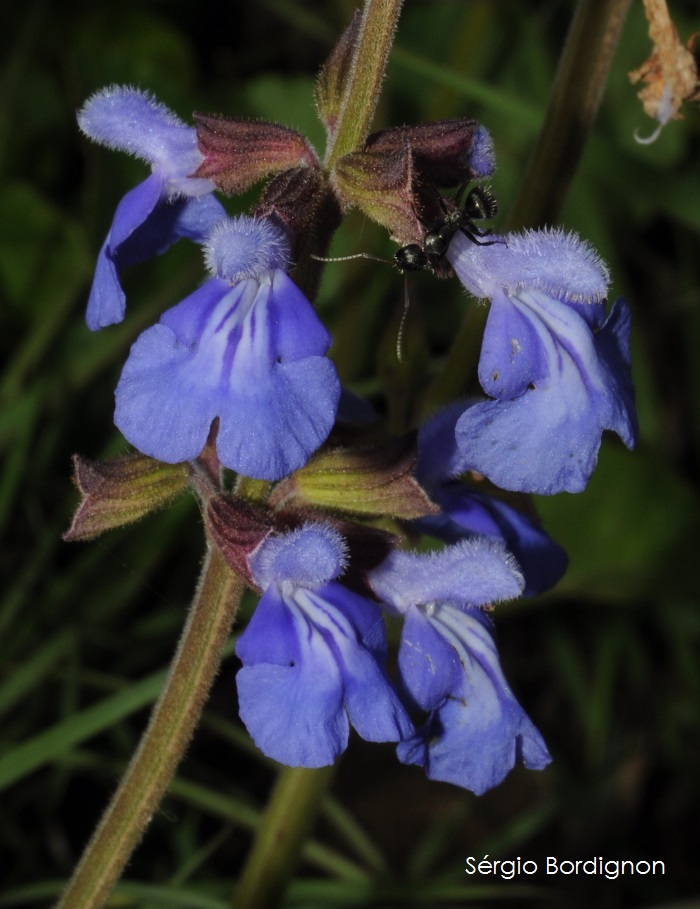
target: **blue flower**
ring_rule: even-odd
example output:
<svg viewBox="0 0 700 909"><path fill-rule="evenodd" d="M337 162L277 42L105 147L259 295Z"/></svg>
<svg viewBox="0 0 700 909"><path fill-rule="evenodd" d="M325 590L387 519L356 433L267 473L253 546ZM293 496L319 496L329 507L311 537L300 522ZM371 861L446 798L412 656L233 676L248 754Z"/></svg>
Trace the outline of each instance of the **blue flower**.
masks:
<svg viewBox="0 0 700 909"><path fill-rule="evenodd" d="M457 402L437 412L419 429L417 478L431 498L441 509L439 514L425 517L414 523L420 530L450 544L474 535L501 540L514 556L525 579L524 596L533 596L554 586L564 574L568 561L565 551L544 532L533 513L526 513L464 482L456 476L466 470L455 436L455 427L466 407L463 403Z"/></svg>
<svg viewBox="0 0 700 909"><path fill-rule="evenodd" d="M520 594L523 581L511 556L501 544L485 540L463 541L430 556L395 551L370 576L370 585L383 602L405 617L399 653L399 669L403 686L416 708L428 714L424 725L397 746L397 754L402 763L422 765L429 778L453 783L480 794L499 783L518 761L530 769L543 769L551 760L541 736L515 699L503 675L488 620L479 607Z"/></svg>
<svg viewBox="0 0 700 909"><path fill-rule="evenodd" d="M383 668L386 653L383 619L378 606L344 588L335 578L343 571L345 553L342 538L327 526L310 524L288 534L267 539L251 559L252 573L264 592L251 620L235 649L244 666L237 675L240 715L257 745L266 755L291 766L320 767L331 763L347 746L350 724L367 741L396 741L412 734L413 727Z"/></svg>
<svg viewBox="0 0 700 909"><path fill-rule="evenodd" d="M130 88L112 86L91 96L77 115L79 126L88 137L111 148L121 150L141 158L151 165L152 174L123 198L118 206L110 229L99 254L86 314L87 326L93 331L123 320L125 309L125 297L118 274L125 268L163 252L180 237L200 241L225 212L221 205L213 196L214 185L210 180L191 177L204 158L198 149L195 129L184 124L167 108L147 93Z"/></svg>
<svg viewBox="0 0 700 909"><path fill-rule="evenodd" d="M591 248L574 235L552 230L513 234L479 246L458 233L447 254L458 276L471 293L491 301L479 365L479 381L490 399L470 405L456 425L456 437L464 465L482 473L503 489L548 494L561 491L578 492L584 488L597 461L602 432L606 429L615 431L630 449L635 444L637 428L629 359L630 316L625 302L618 298L607 317L604 303L608 280L607 270Z"/></svg>
<svg viewBox="0 0 700 909"><path fill-rule="evenodd" d="M221 464L249 477L275 481L304 465L333 427L340 393L339 381L333 364L324 355L331 341L309 302L284 271L288 252L284 235L270 221L243 217L221 221L211 234L206 254L210 270L216 274L191 295L167 312L133 344L116 390L115 424L140 452L171 464L193 459L203 451L214 418L219 419L216 447Z"/></svg>

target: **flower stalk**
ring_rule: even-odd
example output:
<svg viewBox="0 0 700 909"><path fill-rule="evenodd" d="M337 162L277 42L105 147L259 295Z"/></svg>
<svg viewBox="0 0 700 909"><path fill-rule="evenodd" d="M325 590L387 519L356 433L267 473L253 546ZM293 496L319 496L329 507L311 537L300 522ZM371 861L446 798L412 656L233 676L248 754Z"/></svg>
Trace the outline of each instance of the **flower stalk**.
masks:
<svg viewBox="0 0 700 909"><path fill-rule="evenodd" d="M554 79L542 127L520 184L519 192L509 217L509 225L516 229L556 223L600 105L610 67L631 0L579 0Z"/></svg>
<svg viewBox="0 0 700 909"><path fill-rule="evenodd" d="M334 770L333 765L315 769L299 767L282 767L239 883L235 891L232 906L236 909L273 909L280 904L280 900L296 868L302 848L311 830L324 796L329 786Z"/></svg>
<svg viewBox="0 0 700 909"><path fill-rule="evenodd" d="M212 546L207 553L200 582L169 675L138 748L114 796L55 909L98 909L105 904L111 891L144 833L170 782L192 736L216 673L244 587L242 581L232 572L217 549Z"/></svg>

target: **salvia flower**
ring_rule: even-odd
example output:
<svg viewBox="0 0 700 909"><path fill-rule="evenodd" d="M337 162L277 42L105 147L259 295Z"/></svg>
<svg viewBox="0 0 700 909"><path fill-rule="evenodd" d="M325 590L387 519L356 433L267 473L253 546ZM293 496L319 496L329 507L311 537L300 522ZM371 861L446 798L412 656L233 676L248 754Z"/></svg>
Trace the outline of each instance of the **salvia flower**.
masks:
<svg viewBox="0 0 700 909"><path fill-rule="evenodd" d="M242 217L220 221L207 239L206 260L213 276L178 305L165 312L157 324L147 330L134 342L116 390L115 424L140 452L169 463L191 460L201 453L215 418L219 418L216 448L220 463L248 477L275 481L301 467L328 435L334 422L341 390L334 365L324 355L330 345L330 336L318 319L310 303L286 274L288 249L284 233L268 220Z"/></svg>
<svg viewBox="0 0 700 909"><path fill-rule="evenodd" d="M525 580L523 596L533 596L554 586L564 574L568 561L565 551L544 531L534 515L525 513L502 500L466 484L457 476L466 470L455 436L455 426L465 409L465 403L456 402L433 415L421 428L418 435L418 459L416 470L418 480L434 502L440 506L440 513L422 518L415 523L421 531L449 543L478 536L501 540L516 559Z"/></svg>
<svg viewBox="0 0 700 909"><path fill-rule="evenodd" d="M424 725L399 743L396 754L403 763L423 766L429 778L453 783L479 794L498 784L519 760L530 769L542 769L551 761L543 739L515 699L503 675L487 617L479 607L521 594L523 579L514 560L501 543L476 538L450 546L432 555L395 551L368 577L375 593L389 608L405 616L398 661L401 681L414 706L428 715Z"/></svg>
<svg viewBox="0 0 700 909"><path fill-rule="evenodd" d="M226 214L212 193L215 187L210 180L190 177L204 158L198 150L195 128L184 125L170 110L147 93L128 87L113 86L94 93L78 113L78 125L88 137L104 145L137 156L151 165L152 174L127 194L118 205L112 224L99 254L86 314L87 326L93 331L123 320L125 309L125 296L118 276L124 268L164 252L176 240L184 237L200 242L214 224Z"/></svg>
<svg viewBox="0 0 700 909"><path fill-rule="evenodd" d="M381 611L373 603L346 589L337 579L344 567L345 548L342 536L322 524L306 524L294 532L266 539L251 558L252 573L264 593L235 649L244 666L237 675L240 715L257 745L265 754L287 765L311 767L327 766L347 747L350 725L367 741L396 741L411 735L414 729L405 709L389 681L384 668L386 646Z"/></svg>
<svg viewBox="0 0 700 909"><path fill-rule="evenodd" d="M549 494L561 491L578 492L584 488L596 463L603 429L614 430L630 449L635 444L636 426L629 358L630 316L625 302L619 298L606 316L607 270L595 252L575 235L556 230L540 230L492 238L488 244L474 244L458 232L448 251L448 258L463 284L475 296L492 300L479 363L479 381L490 399L470 405L456 424L456 437L464 466L479 471L503 489Z"/></svg>

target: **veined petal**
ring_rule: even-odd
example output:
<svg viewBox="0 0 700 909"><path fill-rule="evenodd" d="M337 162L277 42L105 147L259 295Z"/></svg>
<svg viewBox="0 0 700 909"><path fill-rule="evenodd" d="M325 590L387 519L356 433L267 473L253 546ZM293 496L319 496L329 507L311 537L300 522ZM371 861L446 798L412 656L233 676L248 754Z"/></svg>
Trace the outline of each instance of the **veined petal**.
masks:
<svg viewBox="0 0 700 909"><path fill-rule="evenodd" d="M465 612L448 605L436 607L428 619L440 636L454 651L460 663L459 682L443 700L435 705L425 727L397 747L397 754L403 763L423 765L429 778L453 783L481 794L501 782L517 761L521 761L530 769L543 769L551 760L541 736L513 696L503 675L495 646L485 618L476 611ZM404 679L406 685L415 687L418 679Z"/></svg>
<svg viewBox="0 0 700 909"><path fill-rule="evenodd" d="M217 398L212 393L204 366L199 368L196 343L180 337L162 321L141 334L132 347L115 392L116 404L114 421L127 440L143 453L170 464L194 459L200 454L206 442L213 419L217 416ZM204 285L176 308L186 305L193 317L200 313L204 318L216 308L229 289L223 281L211 281Z"/></svg>
<svg viewBox="0 0 700 909"><path fill-rule="evenodd" d="M331 763L346 746L350 721L362 737L374 741L395 741L412 733L412 724L377 660L376 648L366 646L364 629L372 639L382 618L377 607L333 582L313 590L286 582L271 585L264 594L249 625L237 644L237 653L245 665L238 675L240 714L258 746L268 755L291 766L321 766Z"/></svg>
<svg viewBox="0 0 700 909"><path fill-rule="evenodd" d="M319 632L289 596L283 598L276 585L268 590L259 603L248 627L237 643L237 653L245 665L237 674L240 716L258 747L269 757L291 766L319 767L330 764L346 748L349 732L349 721L343 707L343 688L341 672L332 652ZM250 637L255 644L247 644Z"/></svg>
<svg viewBox="0 0 700 909"><path fill-rule="evenodd" d="M451 692L459 686L462 667L455 650L431 622L426 611L417 607L411 607L407 612L402 633L398 659L400 676L404 687L415 704L423 711L431 711L445 700Z"/></svg>
<svg viewBox="0 0 700 909"><path fill-rule="evenodd" d="M217 449L221 463L249 477L276 480L302 466L314 450L325 440L334 422L340 388L333 364L323 356L330 339L309 303L281 270L231 286L216 277L161 317L160 323L142 334L132 348L117 389L116 424L130 442L143 452L170 463L194 458L201 452L213 418L219 417Z"/></svg>
<svg viewBox="0 0 700 909"><path fill-rule="evenodd" d="M532 382L530 387L512 400L487 401L470 406L457 423L456 438L465 463L505 489L546 494L562 491L577 492L584 488L596 463L602 432L606 428L618 432L628 446L633 444L635 422L628 365L628 323L618 309L625 309L620 301L599 335L594 335L585 321L573 308L567 307L539 292L529 290L510 302L536 327L542 354L548 365L548 375ZM485 376L496 364L487 356L479 372Z"/></svg>

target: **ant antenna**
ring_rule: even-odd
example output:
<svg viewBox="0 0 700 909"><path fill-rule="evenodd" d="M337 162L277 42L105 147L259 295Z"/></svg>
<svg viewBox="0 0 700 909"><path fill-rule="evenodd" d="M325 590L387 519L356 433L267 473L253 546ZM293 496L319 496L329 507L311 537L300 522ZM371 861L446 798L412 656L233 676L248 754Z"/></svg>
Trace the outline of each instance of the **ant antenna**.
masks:
<svg viewBox="0 0 700 909"><path fill-rule="evenodd" d="M404 303L396 339L396 356L399 363L403 363L403 340L404 330L410 305L408 277L404 272Z"/></svg>
<svg viewBox="0 0 700 909"><path fill-rule="evenodd" d="M339 257L323 257L313 254L309 257L315 260L328 263L348 261L361 258L377 261L394 266L404 277L404 303L396 341L396 354L398 362L403 362L402 344L405 325L410 303L408 285L407 272L421 270L427 267L427 259L421 247L416 244L411 244L398 250L393 259L386 258L367 253L360 253ZM403 254L400 258L399 253Z"/></svg>
<svg viewBox="0 0 700 909"><path fill-rule="evenodd" d="M392 260L367 253L361 252L355 254L339 257L324 257L314 254L310 254L310 258L320 262L333 263L348 261L362 258L380 262L387 264L395 264Z"/></svg>
<svg viewBox="0 0 700 909"><path fill-rule="evenodd" d="M468 183L463 183L454 195L454 209L448 210L443 197L435 191L444 215L435 221L425 232L422 246L414 242L398 248L392 260L367 253L360 253L339 257L324 257L312 254L311 258L323 262L340 262L363 258L393 265L404 277L404 305L397 336L396 349L397 361L403 362L402 341L410 302L408 288L408 273L433 269L443 260L456 233L460 232L473 243L479 245L492 245L502 241L482 239L491 233L490 229L480 227L476 222L493 219L498 211L497 201L489 186L475 186L467 193Z"/></svg>

